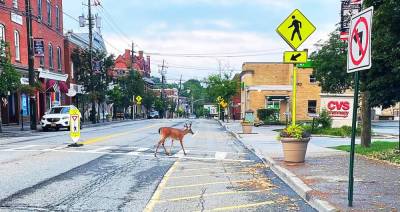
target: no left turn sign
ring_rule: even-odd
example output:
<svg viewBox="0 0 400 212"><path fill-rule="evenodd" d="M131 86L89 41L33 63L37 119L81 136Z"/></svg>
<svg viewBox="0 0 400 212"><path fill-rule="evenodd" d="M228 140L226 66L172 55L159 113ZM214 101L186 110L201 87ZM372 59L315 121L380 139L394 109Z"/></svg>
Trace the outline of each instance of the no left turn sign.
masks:
<svg viewBox="0 0 400 212"><path fill-rule="evenodd" d="M371 7L365 10L364 10L352 17L350 30L350 34L348 44L347 72L349 73L367 69L370 69L372 64L371 57L371 33L372 27L373 7Z"/></svg>

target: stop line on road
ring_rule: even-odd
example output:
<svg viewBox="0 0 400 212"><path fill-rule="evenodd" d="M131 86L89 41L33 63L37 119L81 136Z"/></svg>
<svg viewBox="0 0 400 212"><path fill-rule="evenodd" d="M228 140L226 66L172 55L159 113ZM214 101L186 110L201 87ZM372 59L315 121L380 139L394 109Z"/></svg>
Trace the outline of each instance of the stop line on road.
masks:
<svg viewBox="0 0 400 212"><path fill-rule="evenodd" d="M83 148L77 149L69 148L65 145L53 146L55 145L27 145L23 146L17 145L0 145L0 152L56 152L69 153L92 154L98 154L119 155L132 156L147 157L154 158L154 150L150 148L139 147L135 147L101 146L86 146ZM226 161L243 162L253 162L253 160L244 159L247 153L213 151L201 150L195 150L188 148L186 157L181 149L180 151L173 150L173 155L169 156L161 154L155 159L173 159L177 158L181 159L194 160Z"/></svg>

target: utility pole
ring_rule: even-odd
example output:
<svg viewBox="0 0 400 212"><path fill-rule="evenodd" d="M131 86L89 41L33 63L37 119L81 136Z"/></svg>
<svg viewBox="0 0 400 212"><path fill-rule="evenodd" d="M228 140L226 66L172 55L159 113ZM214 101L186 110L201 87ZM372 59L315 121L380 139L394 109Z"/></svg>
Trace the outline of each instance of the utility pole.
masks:
<svg viewBox="0 0 400 212"><path fill-rule="evenodd" d="M88 19L89 25L88 23L89 29L89 52L90 50L89 56L90 64L91 90L93 92L95 92L95 88L93 80L93 64L92 66L93 60L93 23L91 7L91 0L88 0ZM96 124L96 117L95 119L96 112L95 101L96 100L92 99L92 106L91 115L92 123Z"/></svg>
<svg viewBox="0 0 400 212"><path fill-rule="evenodd" d="M165 60L163 60L163 61L160 72L162 76L162 83L161 96L161 100L163 103L163 117L165 117L166 112L164 102L164 97L165 99L164 95L165 83L166 83L165 81L166 69L167 67L165 65Z"/></svg>
<svg viewBox="0 0 400 212"><path fill-rule="evenodd" d="M32 11L31 4L30 0L25 0L26 19L27 31L28 37L27 35L28 53L28 68L29 84L30 86L34 86L35 81L34 64L34 54L33 45L32 24ZM36 130L37 128L37 118L36 120L37 111L36 96L31 94L30 99L30 129L32 130Z"/></svg>
<svg viewBox="0 0 400 212"><path fill-rule="evenodd" d="M177 111L180 109L180 94L182 87L181 89L182 83L182 75L181 73L179 84L178 94L178 98Z"/></svg>
<svg viewBox="0 0 400 212"><path fill-rule="evenodd" d="M134 42L132 42L131 49L131 71L135 71L134 68L135 61L135 57ZM134 119L135 117L135 112L136 114L135 109L136 111L135 104L135 96L133 96L132 99L133 102L132 103L131 118Z"/></svg>

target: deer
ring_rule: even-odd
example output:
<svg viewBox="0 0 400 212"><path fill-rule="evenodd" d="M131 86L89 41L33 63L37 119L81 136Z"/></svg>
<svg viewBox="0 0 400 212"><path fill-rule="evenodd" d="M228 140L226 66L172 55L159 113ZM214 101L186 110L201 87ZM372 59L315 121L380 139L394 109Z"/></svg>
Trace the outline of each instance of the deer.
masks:
<svg viewBox="0 0 400 212"><path fill-rule="evenodd" d="M157 146L155 151L154 156L157 157L158 149L160 146L161 145L162 145L166 154L166 155L170 155L172 148L174 140L179 140L181 146L185 156L186 154L183 144L183 137L189 133L194 134L191 127L192 125L192 123L188 124L190 125L186 124L185 123L184 128L183 130L175 128L167 127L163 127L159 128L160 139ZM170 152L168 152L164 145L167 138L171 138L172 142Z"/></svg>

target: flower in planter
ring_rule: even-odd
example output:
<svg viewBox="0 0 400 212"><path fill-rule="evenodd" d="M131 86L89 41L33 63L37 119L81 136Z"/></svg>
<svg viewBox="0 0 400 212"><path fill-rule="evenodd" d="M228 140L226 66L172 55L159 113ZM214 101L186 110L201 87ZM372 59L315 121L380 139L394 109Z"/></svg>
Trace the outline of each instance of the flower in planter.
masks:
<svg viewBox="0 0 400 212"><path fill-rule="evenodd" d="M281 131L279 136L278 139L279 141L281 137L282 138L295 138L297 139L308 138L312 135L311 134L305 131L301 126L297 125L291 125Z"/></svg>

